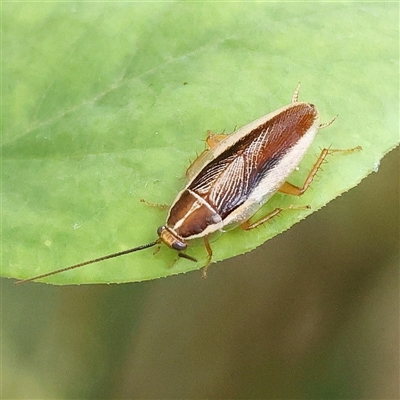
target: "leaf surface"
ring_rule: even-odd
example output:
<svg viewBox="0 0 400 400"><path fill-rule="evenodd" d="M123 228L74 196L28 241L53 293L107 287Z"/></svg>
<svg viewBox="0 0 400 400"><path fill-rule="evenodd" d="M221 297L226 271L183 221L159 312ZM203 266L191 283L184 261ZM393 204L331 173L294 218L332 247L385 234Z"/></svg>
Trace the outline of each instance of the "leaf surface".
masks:
<svg viewBox="0 0 400 400"><path fill-rule="evenodd" d="M164 223L167 212L149 207L139 200L170 204L184 184L186 168L205 147L206 131L228 132L290 102L294 88L301 80L300 100L316 104L324 122L340 115L333 125L321 131L311 149L290 181L300 185L323 147L346 149L362 145L362 152L331 155L309 191L299 198L276 194L258 215L280 206L311 205L310 211L287 211L270 223L247 233L238 229L222 235L212 243L215 262L252 250L357 184L371 172L377 170L382 157L398 143L398 4L394 3L75 3L47 3L3 3L2 205L3 225L2 276L21 279L156 240L156 228ZM176 255L165 246L155 255L149 250L49 277L46 282L61 284L128 282L152 279L201 268L206 258L205 247L193 245L187 252L200 260L196 263L181 259L171 265Z"/></svg>

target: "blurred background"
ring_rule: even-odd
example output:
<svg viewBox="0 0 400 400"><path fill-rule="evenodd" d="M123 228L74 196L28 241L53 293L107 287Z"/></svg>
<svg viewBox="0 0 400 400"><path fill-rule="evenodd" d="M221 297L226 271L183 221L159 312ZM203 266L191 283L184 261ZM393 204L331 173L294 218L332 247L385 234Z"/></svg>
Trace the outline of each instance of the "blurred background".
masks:
<svg viewBox="0 0 400 400"><path fill-rule="evenodd" d="M2 398L32 399L69 398L137 398L144 399L167 398L173 399L204 398L355 398L394 399L399 395L399 149L384 157L379 172L371 175L355 188L296 226L250 253L212 266L207 280L202 280L199 272L136 284L55 287L38 283L15 286L11 280L2 279Z"/></svg>
<svg viewBox="0 0 400 400"><path fill-rule="evenodd" d="M324 121L339 113L337 128L340 146L363 144L362 156L368 167L380 159L380 148L391 149L398 138L399 4L394 2L55 2L2 2L2 140L3 268L20 268L41 259L46 227L65 247L53 253L57 262L89 247L101 255L110 236L128 237L134 229L128 207L141 216L132 187L164 173L163 186L149 184L145 195L153 202L166 197L153 197L164 187L176 179L167 166L181 151L182 173L194 151L194 138L231 121L233 125L263 114L270 104L284 104L299 80L304 84L304 99L316 100ZM207 280L202 280L200 271L142 283L113 285L52 286L36 282L15 287L11 279L1 280L1 398L10 399L394 399L399 397L399 154L398 148L383 159L378 171L367 177L361 184L295 226L246 255L211 265ZM97 222L91 230L78 230L80 220ZM57 226L74 227L72 236L57 230ZM153 146L153 166L147 159L150 138ZM128 149L139 152L146 162L133 158Z"/></svg>

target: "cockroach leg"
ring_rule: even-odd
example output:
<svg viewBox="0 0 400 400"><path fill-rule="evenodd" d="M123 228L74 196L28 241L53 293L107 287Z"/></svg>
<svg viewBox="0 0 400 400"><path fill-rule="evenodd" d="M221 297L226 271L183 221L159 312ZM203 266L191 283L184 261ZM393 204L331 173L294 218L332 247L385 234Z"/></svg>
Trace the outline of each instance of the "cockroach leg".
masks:
<svg viewBox="0 0 400 400"><path fill-rule="evenodd" d="M299 82L294 92L292 97L292 101L290 102L294 103L298 102L298 99L300 87L300 83Z"/></svg>
<svg viewBox="0 0 400 400"><path fill-rule="evenodd" d="M336 120L338 116L336 115L333 119L325 123L323 123L319 125L319 129L321 129L325 128L329 126Z"/></svg>
<svg viewBox="0 0 400 400"><path fill-rule="evenodd" d="M189 255L185 253L180 252L179 254L178 252L178 256L194 262L197 262L198 260L192 256Z"/></svg>
<svg viewBox="0 0 400 400"><path fill-rule="evenodd" d="M215 134L211 131L207 131L206 143L208 148L203 151L189 166L186 171L186 178L190 179L197 175L201 166L203 166L205 162L209 159L210 155L210 150L217 146L221 141L225 139L228 135L224 134Z"/></svg>
<svg viewBox="0 0 400 400"><path fill-rule="evenodd" d="M204 237L204 242L208 255L206 263L203 268L202 271L202 278L205 279L207 278L207 272L209 267L211 263L212 257L213 252L211 247L207 236Z"/></svg>
<svg viewBox="0 0 400 400"><path fill-rule="evenodd" d="M178 257L175 257L169 265L170 268L172 268L179 258L182 258L195 262L199 261L197 259L185 253L181 252L179 252L177 256Z"/></svg>
<svg viewBox="0 0 400 400"><path fill-rule="evenodd" d="M258 220L254 222L250 222L250 220L246 221L239 226L244 230L250 230L255 228L265 223L280 214L282 211L287 210L305 210L310 209L310 206L306 205L307 206L298 206L290 205L290 206L282 208L277 208Z"/></svg>
<svg viewBox="0 0 400 400"><path fill-rule="evenodd" d="M206 141L208 148L204 150L201 154L197 156L194 160L189 166L186 171L186 176L189 180L190 179L198 174L199 170L206 160L209 158L210 154L210 149L214 146L211 146L208 142L210 135L214 135L210 132L212 131L207 131L207 136Z"/></svg>
<svg viewBox="0 0 400 400"><path fill-rule="evenodd" d="M171 208L170 207L170 206L166 204L162 204L150 202L144 199L140 199L140 202L144 203L149 206L152 207L158 208L163 210Z"/></svg>
<svg viewBox="0 0 400 400"><path fill-rule="evenodd" d="M154 256L159 253L159 252L161 248L161 246L159 245L157 246L156 246L153 252L153 256Z"/></svg>
<svg viewBox="0 0 400 400"><path fill-rule="evenodd" d="M210 151L209 149L206 149L190 164L186 171L186 179L190 179L197 175L199 171L201 164L202 166L207 159L208 159Z"/></svg>
<svg viewBox="0 0 400 400"><path fill-rule="evenodd" d="M209 130L208 132L207 130L207 135L206 142L210 149L214 148L215 147L229 135L225 134L216 134Z"/></svg>
<svg viewBox="0 0 400 400"><path fill-rule="evenodd" d="M168 267L171 268L173 267L179 258L180 257L178 253L178 256L174 257L172 261L169 263Z"/></svg>
<svg viewBox="0 0 400 400"><path fill-rule="evenodd" d="M321 152L317 160L310 171L302 186L301 187L294 185L289 182L284 182L282 186L277 190L282 193L296 196L300 196L308 189L321 166L324 161L328 155L339 152L342 153L347 153L361 150L360 146L354 148L342 150L343 149L330 149L324 148Z"/></svg>

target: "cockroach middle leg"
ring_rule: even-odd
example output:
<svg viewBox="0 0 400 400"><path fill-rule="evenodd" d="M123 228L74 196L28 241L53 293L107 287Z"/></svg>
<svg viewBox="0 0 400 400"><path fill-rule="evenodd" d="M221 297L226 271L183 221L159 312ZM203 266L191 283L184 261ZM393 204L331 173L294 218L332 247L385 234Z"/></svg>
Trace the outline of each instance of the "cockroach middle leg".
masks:
<svg viewBox="0 0 400 400"><path fill-rule="evenodd" d="M213 254L211 246L207 237L206 235L204 238L204 243L208 254L206 263L203 268L202 271L202 278L205 279L207 278L207 272L209 267L211 263L212 258L212 254Z"/></svg>
<svg viewBox="0 0 400 400"><path fill-rule="evenodd" d="M282 211L287 210L305 210L310 209L310 206L306 205L307 206L296 206L292 205L287 207L281 208L277 208L272 211L256 221L252 222L249 220L241 224L240 227L244 230L250 230L255 228L265 223L280 214Z"/></svg>
<svg viewBox="0 0 400 400"><path fill-rule="evenodd" d="M308 189L312 182L314 178L327 156L331 154L340 152L341 153L347 153L361 150L360 146L350 149L332 149L324 148L321 152L317 160L310 171L304 182L302 186L296 186L287 181L277 190L282 193L296 196L300 196Z"/></svg>

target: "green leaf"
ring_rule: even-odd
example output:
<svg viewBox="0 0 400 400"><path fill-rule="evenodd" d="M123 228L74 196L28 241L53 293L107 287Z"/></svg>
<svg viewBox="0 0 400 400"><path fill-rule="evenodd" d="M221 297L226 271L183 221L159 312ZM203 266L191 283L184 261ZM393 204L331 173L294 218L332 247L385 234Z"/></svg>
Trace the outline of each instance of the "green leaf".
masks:
<svg viewBox="0 0 400 400"><path fill-rule="evenodd" d="M228 132L288 103L298 82L302 83L300 99L318 106L323 122L340 115L333 125L321 131L291 182L301 184L323 147L346 149L361 145L363 151L330 156L310 190L300 198L276 194L258 215L264 214L278 206L311 205L310 211L285 211L281 217L248 233L237 229L224 234L212 243L214 261L222 260L251 250L315 211L377 169L381 158L398 144L398 3L278 3L185 3L181 2L151 3L3 3L2 158L2 183L3 233L2 276L26 278L85 260L150 242L157 238L156 229L165 222L166 212L149 207L139 200L170 204L184 184L185 169L203 149L206 131ZM148 250L50 277L44 280L56 284L142 281L202 268L206 257L204 246L191 246L187 253L199 259L197 264L181 258L171 266L176 254L165 246L155 255Z"/></svg>

